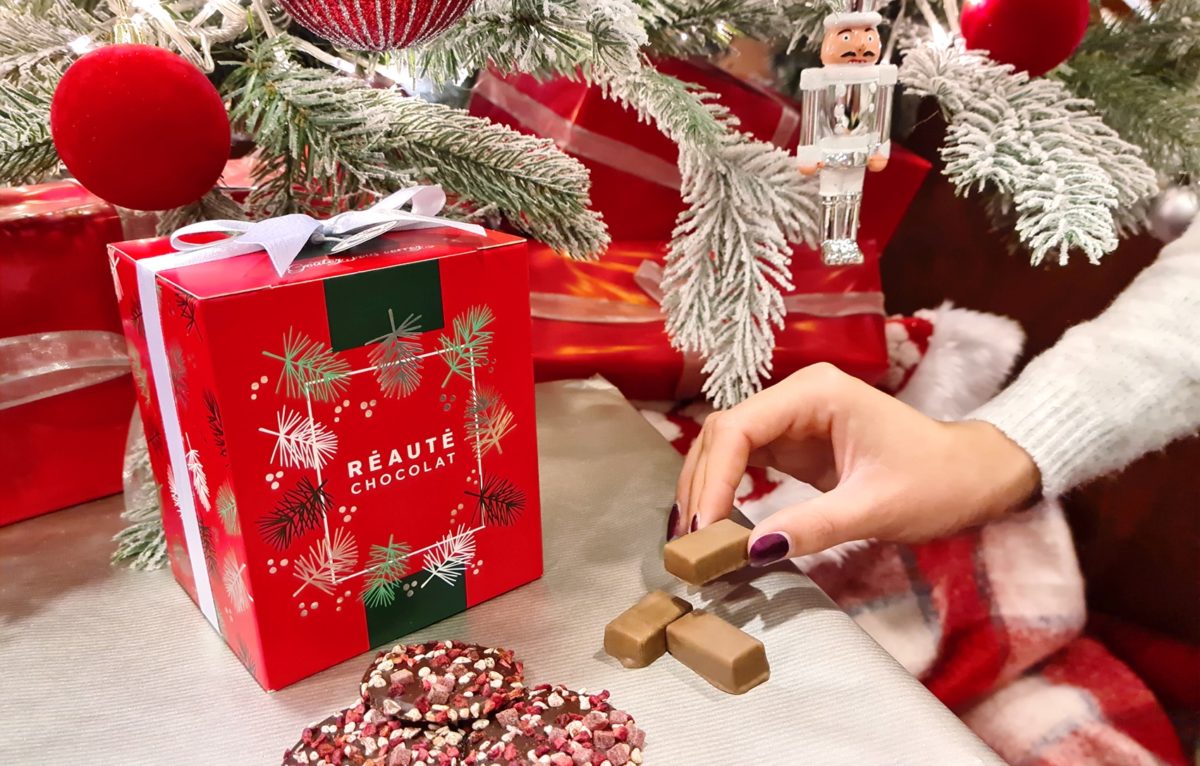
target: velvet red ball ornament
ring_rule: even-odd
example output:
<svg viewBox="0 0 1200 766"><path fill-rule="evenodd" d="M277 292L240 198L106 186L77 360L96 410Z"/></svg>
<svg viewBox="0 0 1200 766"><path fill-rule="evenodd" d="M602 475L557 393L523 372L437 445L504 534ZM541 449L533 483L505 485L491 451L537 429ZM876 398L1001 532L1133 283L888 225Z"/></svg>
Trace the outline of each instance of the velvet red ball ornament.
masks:
<svg viewBox="0 0 1200 766"><path fill-rule="evenodd" d="M385 51L398 49L432 39L460 18L472 4L473 0L280 0L282 6L300 24L322 38L340 47L357 50Z"/></svg>
<svg viewBox="0 0 1200 766"><path fill-rule="evenodd" d="M1089 19L1089 0L964 0L960 20L962 35L969 48L986 50L994 61L1011 64L1019 71L1026 71L1032 76L1039 76L1065 61L1074 51L1084 36Z"/></svg>
<svg viewBox="0 0 1200 766"><path fill-rule="evenodd" d="M55 147L67 168L86 189L115 205L140 210L163 210L192 203L209 191L218 180L229 155L231 130L221 96L200 70L186 60L166 50L146 45L123 44L103 47L84 55L70 66L61 79L51 102L50 123Z"/></svg>

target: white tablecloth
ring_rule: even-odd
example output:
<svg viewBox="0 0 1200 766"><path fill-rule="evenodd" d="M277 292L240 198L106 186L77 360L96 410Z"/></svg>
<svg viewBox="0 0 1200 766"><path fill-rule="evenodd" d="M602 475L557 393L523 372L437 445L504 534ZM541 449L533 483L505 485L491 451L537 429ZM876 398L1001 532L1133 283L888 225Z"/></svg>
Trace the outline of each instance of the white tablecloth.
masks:
<svg viewBox="0 0 1200 766"><path fill-rule="evenodd" d="M680 458L613 389L600 381L540 385L538 407L546 573L541 580L420 632L418 638L451 638L512 647L525 659L529 680L611 690L614 703L630 711L648 733L646 756L649 766L817 764L939 764L999 764L997 757L793 567L748 572L699 590L680 585L662 570L660 551ZM272 695L256 685L167 572L136 573L108 567L109 538L120 526L116 497L0 529L0 763L76 763L105 766L271 766L304 726L352 700L369 655L363 655ZM643 670L625 670L600 650L604 624L654 587L675 592L741 626L765 642L773 673L769 682L738 698L719 693L668 656Z"/></svg>

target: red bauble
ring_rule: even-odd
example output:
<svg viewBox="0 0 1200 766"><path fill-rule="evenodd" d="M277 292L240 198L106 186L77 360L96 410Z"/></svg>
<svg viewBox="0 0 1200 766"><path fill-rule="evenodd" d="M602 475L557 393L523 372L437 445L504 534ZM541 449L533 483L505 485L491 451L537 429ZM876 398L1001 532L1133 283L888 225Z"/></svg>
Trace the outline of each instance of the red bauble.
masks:
<svg viewBox="0 0 1200 766"><path fill-rule="evenodd" d="M358 50L382 51L399 49L431 39L455 22L467 11L474 0L279 0L285 9L297 22L317 35L340 47Z"/></svg>
<svg viewBox="0 0 1200 766"><path fill-rule="evenodd" d="M200 198L215 185L229 156L231 131L221 96L200 70L174 53L152 46L124 44L99 48L78 59L62 76L51 103L50 124L55 147L67 168L86 189L113 204L139 210L163 210L187 204Z"/></svg>
<svg viewBox="0 0 1200 766"><path fill-rule="evenodd" d="M969 48L986 50L994 61L1013 65L1017 70L1026 71L1032 76L1039 76L1065 61L1074 51L1084 36L1089 19L1089 0L966 0L961 11L961 32Z"/></svg>

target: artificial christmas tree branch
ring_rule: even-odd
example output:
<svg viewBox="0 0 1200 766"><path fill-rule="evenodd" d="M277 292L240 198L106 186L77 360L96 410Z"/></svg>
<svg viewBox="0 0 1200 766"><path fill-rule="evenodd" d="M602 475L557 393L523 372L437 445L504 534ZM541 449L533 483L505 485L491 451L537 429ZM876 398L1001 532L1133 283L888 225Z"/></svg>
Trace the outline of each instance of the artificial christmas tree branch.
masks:
<svg viewBox="0 0 1200 766"><path fill-rule="evenodd" d="M406 97L394 91L372 88L361 80L301 66L292 59L289 39L283 35L252 48L245 62L228 77L224 87L232 102L231 119L254 134L266 159L255 170L260 183L249 202L256 215L275 215L309 207L316 199L334 198L353 208L373 197L419 181L437 182L464 199L499 210L519 229L576 258L595 256L607 245L607 236L598 216L589 210L587 169L555 148L551 142L522 135L449 108Z"/></svg>
<svg viewBox="0 0 1200 766"><path fill-rule="evenodd" d="M1124 139L1144 148L1146 162L1168 179L1195 183L1200 176L1200 97L1200 22L1200 0L1161 0L1148 16L1133 15L1092 25L1079 48L1068 64L1055 73L1076 95L1093 101L1098 112Z"/></svg>
<svg viewBox="0 0 1200 766"><path fill-rule="evenodd" d="M986 188L1011 200L1020 239L1030 248L1032 264L1040 263L1048 254L1056 253L1059 263L1066 263L1072 250L1079 249L1094 263L1117 246L1115 211L1134 211L1158 190L1153 172L1140 158L1138 148L1122 140L1091 111L1091 102L1073 97L1061 83L1050 79L1034 79L957 45L929 45L907 50L899 79L912 92L937 98L950 124L943 152L946 173L961 194Z"/></svg>
<svg viewBox="0 0 1200 766"><path fill-rule="evenodd" d="M49 131L49 112L51 92L38 83L31 83L25 86L0 86L0 184L10 185L39 180L55 171L59 165L59 159Z"/></svg>

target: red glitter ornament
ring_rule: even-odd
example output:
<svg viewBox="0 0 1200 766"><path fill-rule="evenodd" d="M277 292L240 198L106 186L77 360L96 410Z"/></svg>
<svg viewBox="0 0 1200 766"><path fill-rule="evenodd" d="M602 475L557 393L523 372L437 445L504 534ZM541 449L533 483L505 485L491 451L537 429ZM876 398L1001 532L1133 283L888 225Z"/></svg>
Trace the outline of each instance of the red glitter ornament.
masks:
<svg viewBox="0 0 1200 766"><path fill-rule="evenodd" d="M1067 60L1078 46L1086 31L1090 14L1089 0L966 0L962 8L960 21L962 34L969 48L986 50L994 61L1010 64L1020 71L1026 71L1032 76L1039 76Z"/></svg>
<svg viewBox="0 0 1200 766"><path fill-rule="evenodd" d="M468 10L474 0L280 0L285 9L298 23L324 39L340 47L357 50L385 51L398 49L432 39L456 21Z"/></svg>
<svg viewBox="0 0 1200 766"><path fill-rule="evenodd" d="M125 44L102 47L83 56L68 68L58 84L51 103L50 124L54 144L65 166L86 189L113 204L139 210L164 210L193 202L209 191L218 180L229 155L231 131L221 96L201 71L186 60L166 50L147 45Z"/></svg>

